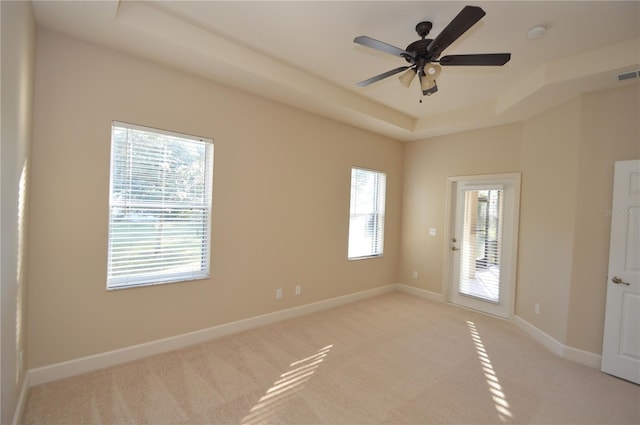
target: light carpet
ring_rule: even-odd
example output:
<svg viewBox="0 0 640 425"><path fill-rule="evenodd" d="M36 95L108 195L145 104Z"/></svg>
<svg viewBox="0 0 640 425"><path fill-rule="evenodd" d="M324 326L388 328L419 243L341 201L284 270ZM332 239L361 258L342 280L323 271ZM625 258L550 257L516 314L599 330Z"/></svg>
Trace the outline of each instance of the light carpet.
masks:
<svg viewBox="0 0 640 425"><path fill-rule="evenodd" d="M506 423L563 424L640 424L640 387L556 356L542 347L509 322L466 310L396 292L369 299L229 336L172 352L70 378L33 387L30 391L23 417L23 424L174 424L178 423L279 424L437 424L495 424Z"/></svg>

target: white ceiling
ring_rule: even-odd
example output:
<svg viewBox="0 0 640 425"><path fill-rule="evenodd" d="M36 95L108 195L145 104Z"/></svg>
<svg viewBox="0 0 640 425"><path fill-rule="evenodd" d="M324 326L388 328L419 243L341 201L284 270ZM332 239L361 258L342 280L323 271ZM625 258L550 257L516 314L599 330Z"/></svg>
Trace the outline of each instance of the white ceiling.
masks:
<svg viewBox="0 0 640 425"><path fill-rule="evenodd" d="M499 1L495 2L369 1L163 1L157 2L109 1L35 1L34 9L38 25L164 63L265 97L404 141L520 120L581 93L639 81L617 82L615 75L640 68L640 1ZM484 8L486 16L449 47L444 54L511 52L513 59L504 67L444 67L438 81L439 92L419 103L420 93L416 80L408 90L394 76L363 88L355 87L357 82L406 64L403 59L352 43L355 36L364 35L403 48L419 38L414 26L425 19L434 23L429 38L434 38L469 3ZM527 30L540 23L549 29L539 40L527 40Z"/></svg>

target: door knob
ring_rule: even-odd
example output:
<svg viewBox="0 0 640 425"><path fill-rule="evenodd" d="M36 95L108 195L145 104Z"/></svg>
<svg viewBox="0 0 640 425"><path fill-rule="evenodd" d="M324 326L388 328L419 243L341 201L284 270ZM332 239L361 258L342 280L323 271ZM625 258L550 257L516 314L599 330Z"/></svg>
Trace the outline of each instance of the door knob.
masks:
<svg viewBox="0 0 640 425"><path fill-rule="evenodd" d="M450 250L454 251L458 251L460 249L454 246L450 248L452 249Z"/></svg>
<svg viewBox="0 0 640 425"><path fill-rule="evenodd" d="M626 282L625 282L618 276L614 276L611 280L613 283L618 284L630 285L630 283Z"/></svg>

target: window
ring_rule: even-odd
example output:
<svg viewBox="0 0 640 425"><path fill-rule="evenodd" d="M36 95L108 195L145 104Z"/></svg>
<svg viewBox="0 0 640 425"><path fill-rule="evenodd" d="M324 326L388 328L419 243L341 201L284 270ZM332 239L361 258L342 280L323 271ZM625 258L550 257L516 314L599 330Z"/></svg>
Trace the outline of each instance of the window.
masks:
<svg viewBox="0 0 640 425"><path fill-rule="evenodd" d="M113 289L208 278L210 273L210 224L212 196L213 148L212 140L143 127L113 121L112 126L109 216L107 289Z"/></svg>
<svg viewBox="0 0 640 425"><path fill-rule="evenodd" d="M386 182L386 175L381 172L357 168L353 167L351 175L351 189L348 258L352 259L383 256L384 235L385 202Z"/></svg>

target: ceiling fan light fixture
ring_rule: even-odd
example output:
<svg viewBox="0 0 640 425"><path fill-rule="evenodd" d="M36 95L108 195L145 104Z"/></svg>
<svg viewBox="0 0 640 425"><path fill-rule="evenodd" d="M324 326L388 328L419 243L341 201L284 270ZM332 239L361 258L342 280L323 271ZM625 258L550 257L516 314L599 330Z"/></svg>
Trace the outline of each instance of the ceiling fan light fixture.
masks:
<svg viewBox="0 0 640 425"><path fill-rule="evenodd" d="M439 76L441 72L441 66L437 64L430 63L424 66L424 74L427 79L432 80L436 80Z"/></svg>
<svg viewBox="0 0 640 425"><path fill-rule="evenodd" d="M411 68L410 68L399 77L399 80L404 87L408 88L413 80L416 74L416 73L415 69Z"/></svg>
<svg viewBox="0 0 640 425"><path fill-rule="evenodd" d="M421 81L421 88L423 92L432 89L435 85L435 80L430 78L422 78Z"/></svg>

